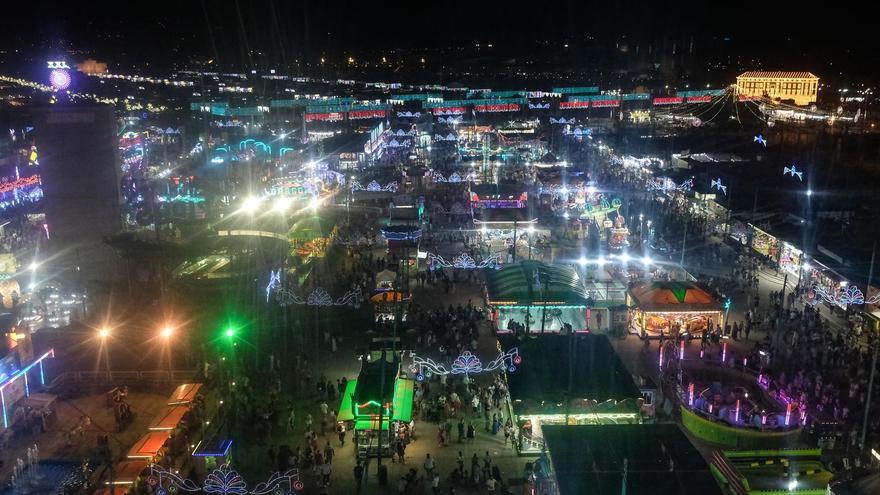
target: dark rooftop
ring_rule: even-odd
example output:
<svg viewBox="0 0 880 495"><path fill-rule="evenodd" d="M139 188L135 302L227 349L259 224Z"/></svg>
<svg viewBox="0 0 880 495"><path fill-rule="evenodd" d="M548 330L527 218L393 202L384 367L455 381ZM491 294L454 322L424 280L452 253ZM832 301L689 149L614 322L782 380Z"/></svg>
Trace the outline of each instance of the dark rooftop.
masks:
<svg viewBox="0 0 880 495"><path fill-rule="evenodd" d="M675 424L653 424L649 425L581 425L575 426L543 425L543 434L554 469L560 495L572 495L588 493L599 495L617 495L623 493L630 495L682 495L687 494L718 495L722 493L703 458ZM626 492L622 488L625 459L627 464L626 475Z"/></svg>

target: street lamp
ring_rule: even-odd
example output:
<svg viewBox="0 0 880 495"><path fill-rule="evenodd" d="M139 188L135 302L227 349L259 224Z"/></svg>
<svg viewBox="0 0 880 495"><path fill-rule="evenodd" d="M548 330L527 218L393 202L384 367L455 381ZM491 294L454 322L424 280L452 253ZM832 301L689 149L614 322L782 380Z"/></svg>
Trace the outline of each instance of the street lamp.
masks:
<svg viewBox="0 0 880 495"><path fill-rule="evenodd" d="M110 334L110 330L108 327L104 326L99 329L98 332L99 337L104 341Z"/></svg>
<svg viewBox="0 0 880 495"><path fill-rule="evenodd" d="M174 329L170 326L166 326L161 329L160 335L167 341L169 340L172 335L174 331Z"/></svg>

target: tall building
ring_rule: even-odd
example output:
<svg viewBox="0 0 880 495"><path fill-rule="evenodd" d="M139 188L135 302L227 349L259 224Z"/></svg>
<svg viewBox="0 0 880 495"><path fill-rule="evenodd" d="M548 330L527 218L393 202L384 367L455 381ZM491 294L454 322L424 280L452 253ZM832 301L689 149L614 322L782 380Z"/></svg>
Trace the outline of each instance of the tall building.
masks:
<svg viewBox="0 0 880 495"><path fill-rule="evenodd" d="M120 182L117 155L116 125L113 108L108 106L57 105L34 109L35 142L40 152L41 171L48 238L48 253L39 255L48 265L47 270L78 277L73 280L86 283L98 280L107 281L112 275L115 256L112 249L103 242L106 237L118 233L121 228L120 209Z"/></svg>
<svg viewBox="0 0 880 495"><path fill-rule="evenodd" d="M776 71L772 72L754 71L747 71L737 77L736 84L738 94L747 96L766 97L776 100L793 100L796 105L806 105L816 102L819 78L809 72L792 72Z"/></svg>

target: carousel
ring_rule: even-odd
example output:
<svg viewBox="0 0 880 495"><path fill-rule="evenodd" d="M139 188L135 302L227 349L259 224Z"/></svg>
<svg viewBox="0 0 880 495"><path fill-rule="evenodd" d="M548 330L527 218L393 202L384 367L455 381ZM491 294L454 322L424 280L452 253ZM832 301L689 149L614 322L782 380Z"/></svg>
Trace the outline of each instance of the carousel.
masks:
<svg viewBox="0 0 880 495"><path fill-rule="evenodd" d="M722 318L722 302L709 293L692 282L674 281L642 283L631 288L627 296L627 302L630 309L630 332L645 338L657 338L662 334L669 336L680 335L700 335L713 325L720 326Z"/></svg>

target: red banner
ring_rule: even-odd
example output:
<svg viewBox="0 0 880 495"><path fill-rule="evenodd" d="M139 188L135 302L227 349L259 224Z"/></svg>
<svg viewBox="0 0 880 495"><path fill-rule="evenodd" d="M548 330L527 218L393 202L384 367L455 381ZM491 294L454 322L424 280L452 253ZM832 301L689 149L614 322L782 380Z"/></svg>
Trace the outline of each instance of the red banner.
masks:
<svg viewBox="0 0 880 495"><path fill-rule="evenodd" d="M564 102L559 102L559 109L569 109L588 108L590 102L586 101L568 101Z"/></svg>
<svg viewBox="0 0 880 495"><path fill-rule="evenodd" d="M693 96L687 97L687 102L690 103L704 103L711 102L712 96L705 95L707 96Z"/></svg>
<svg viewBox="0 0 880 495"><path fill-rule="evenodd" d="M381 118L385 118L385 110L365 110L363 111L350 111L348 115L350 119L358 119Z"/></svg>
<svg viewBox="0 0 880 495"><path fill-rule="evenodd" d="M489 105L475 105L474 108L476 112L488 112L492 113L497 112L512 112L520 110L520 104L491 104Z"/></svg>
<svg viewBox="0 0 880 495"><path fill-rule="evenodd" d="M683 103L684 99L683 97L656 97L652 100L654 105L666 105L679 104Z"/></svg>
<svg viewBox="0 0 880 495"><path fill-rule="evenodd" d="M759 100L760 97L751 95L738 95L738 101L754 101Z"/></svg>
<svg viewBox="0 0 880 495"><path fill-rule="evenodd" d="M437 107L432 110L433 115L437 116L452 115L462 115L466 113L466 107Z"/></svg>
<svg viewBox="0 0 880 495"><path fill-rule="evenodd" d="M591 106L596 108L605 107L620 107L620 100L610 99L612 100L599 100L591 102Z"/></svg>
<svg viewBox="0 0 880 495"><path fill-rule="evenodd" d="M10 182L6 182L0 183L0 194L8 192L16 189L33 185L37 185L41 183L40 175L35 175L23 178Z"/></svg>
<svg viewBox="0 0 880 495"><path fill-rule="evenodd" d="M332 112L328 113L309 113L305 114L305 122L318 121L338 121L343 120L344 116L342 112Z"/></svg>

